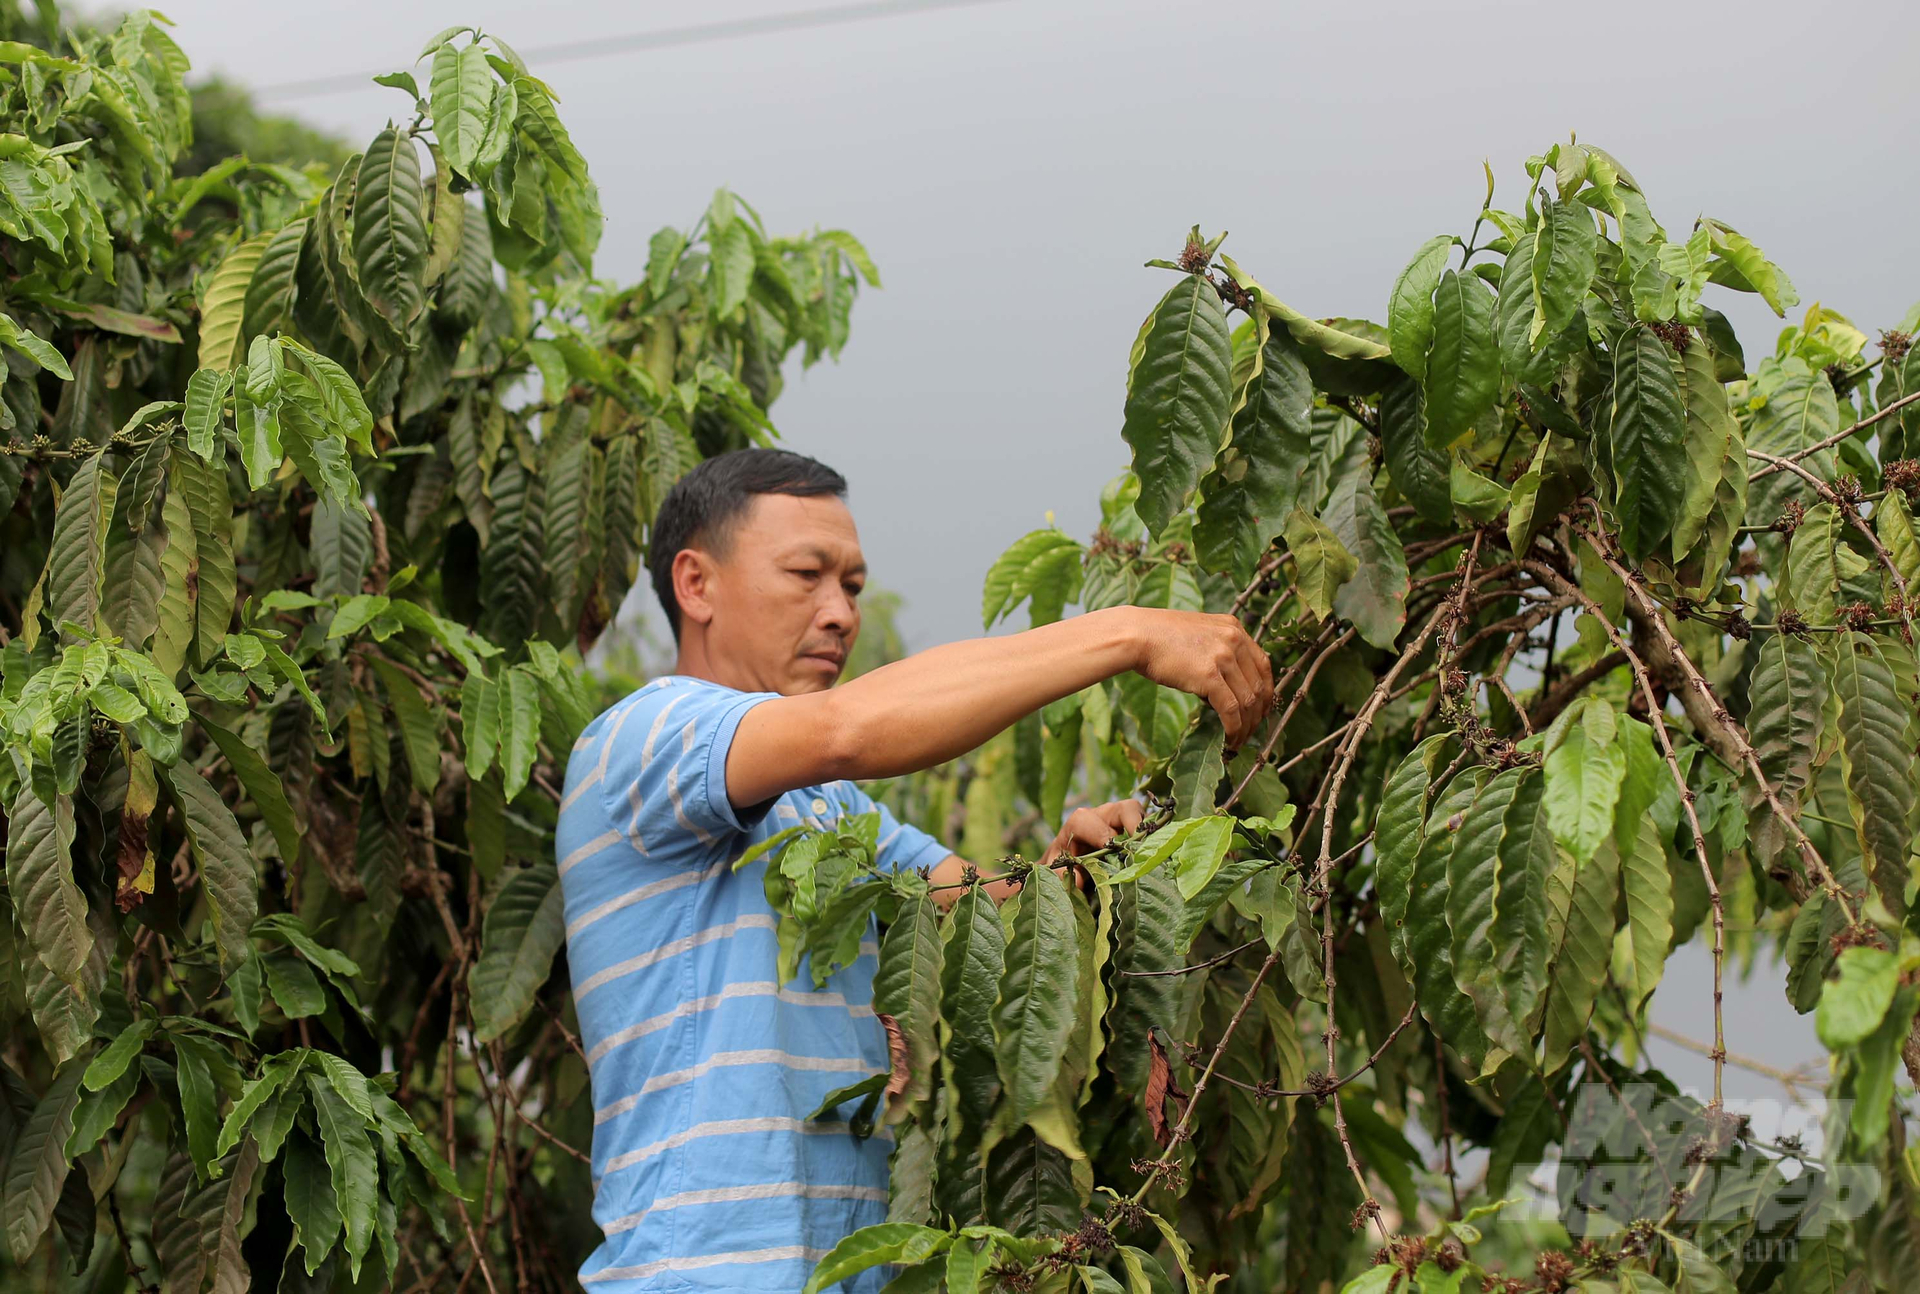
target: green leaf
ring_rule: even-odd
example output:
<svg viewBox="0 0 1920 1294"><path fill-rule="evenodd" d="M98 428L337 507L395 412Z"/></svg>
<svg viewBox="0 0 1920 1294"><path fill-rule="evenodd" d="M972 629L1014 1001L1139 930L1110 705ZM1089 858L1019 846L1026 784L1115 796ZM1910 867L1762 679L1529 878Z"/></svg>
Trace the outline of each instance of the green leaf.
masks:
<svg viewBox="0 0 1920 1294"><path fill-rule="evenodd" d="M1334 359L1353 361L1386 360L1392 353L1387 345L1335 326L1334 322L1314 319L1287 305L1242 270L1231 258L1222 253L1217 259L1235 282L1253 295L1259 308L1273 320L1278 320L1299 343Z"/></svg>
<svg viewBox="0 0 1920 1294"><path fill-rule="evenodd" d="M985 1127L999 1089L997 1063L992 1046L994 1008L1005 967L1007 937L994 901L976 886L957 899L944 926L945 940L941 961L940 1010L951 1036L943 1053L958 1112L976 1135Z"/></svg>
<svg viewBox="0 0 1920 1294"><path fill-rule="evenodd" d="M752 234L745 222L735 221L711 239L710 280L716 316L728 317L745 302L752 278L754 263Z"/></svg>
<svg viewBox="0 0 1920 1294"><path fill-rule="evenodd" d="M1143 324L1131 355L1122 436L1133 449L1132 467L1142 486L1136 510L1156 536L1185 505L1202 475L1213 462L1227 428L1231 394L1232 345L1219 294L1200 277L1188 275L1166 294Z"/></svg>
<svg viewBox="0 0 1920 1294"><path fill-rule="evenodd" d="M473 179L475 160L487 131L489 109L496 84L483 47L475 44L457 50L450 44L444 44L434 51L430 79L430 104L436 139L456 172Z"/></svg>
<svg viewBox="0 0 1920 1294"><path fill-rule="evenodd" d="M1615 485L1614 507L1621 545L1635 561L1658 550L1680 519L1688 475L1687 424L1671 350L1648 328L1636 327L1623 337L1616 351L1608 443L1609 464Z"/></svg>
<svg viewBox="0 0 1920 1294"><path fill-rule="evenodd" d="M424 301L423 282L428 246L425 198L417 154L410 135L389 125L373 140L360 164L353 213L353 240L360 283L371 305L397 325L404 325L419 313Z"/></svg>
<svg viewBox="0 0 1920 1294"><path fill-rule="evenodd" d="M1426 376L1427 353L1432 341L1434 328L1434 293L1453 247L1453 237L1439 234L1423 243L1396 280L1389 300L1388 321L1389 343L1394 361L1412 378L1420 379Z"/></svg>
<svg viewBox="0 0 1920 1294"><path fill-rule="evenodd" d="M66 1149L79 1099L83 1065L74 1060L63 1064L44 1093L14 1133L0 1188L0 1212L4 1213L9 1253L16 1264L25 1264L37 1246L51 1219L70 1170Z"/></svg>
<svg viewBox="0 0 1920 1294"><path fill-rule="evenodd" d="M1555 837L1582 863L1592 858L1601 844L1612 836L1615 808L1628 764L1625 749L1613 740L1612 713L1605 700L1583 698L1563 712L1547 736L1545 762L1545 809ZM1595 723L1586 716L1603 713L1605 721Z"/></svg>
<svg viewBox="0 0 1920 1294"><path fill-rule="evenodd" d="M207 904L221 963L232 966L245 958L250 947L248 934L257 912L258 881L255 862L230 808L215 790L184 759L163 772L180 810Z"/></svg>
<svg viewBox="0 0 1920 1294"><path fill-rule="evenodd" d="M37 957L23 957L21 965L27 1002L47 1053L56 1064L63 1064L86 1045L100 1012L98 997L107 971L107 943L99 938L96 930L91 951L76 980L63 979L49 971Z"/></svg>
<svg viewBox="0 0 1920 1294"><path fill-rule="evenodd" d="M1625 927L1632 970L1631 980L1621 984L1630 1010L1637 1014L1661 981L1672 937L1673 896L1670 866L1658 827L1650 815L1635 815L1636 828L1630 846L1619 847L1621 884L1626 915Z"/></svg>
<svg viewBox="0 0 1920 1294"><path fill-rule="evenodd" d="M564 909L558 878L553 867L544 863L512 873L489 908L485 918L480 956L469 976L478 1041L491 1042L518 1024L532 1006L538 990L551 972L553 959L565 937Z"/></svg>
<svg viewBox="0 0 1920 1294"><path fill-rule="evenodd" d="M1012 545L990 566L983 589L983 627L990 628L1002 615L1008 614L1030 596L1033 600L1032 618L1035 627L1059 618L1060 609L1071 596L1077 595L1083 550L1078 542L1058 529L1049 528L1028 533Z"/></svg>
<svg viewBox="0 0 1920 1294"><path fill-rule="evenodd" d="M1673 1249L1678 1268L1677 1294L1736 1294L1736 1286L1710 1258L1691 1242L1663 1229L1658 1232Z"/></svg>
<svg viewBox="0 0 1920 1294"><path fill-rule="evenodd" d="M229 1067L231 1062L211 1040L186 1033L170 1034L175 1050L175 1072L186 1140L199 1177L204 1180L213 1175L219 1126L215 1069Z"/></svg>
<svg viewBox="0 0 1920 1294"><path fill-rule="evenodd" d="M1727 393L1715 372L1713 356L1706 345L1689 345L1679 360L1677 373L1686 417L1685 439L1688 466L1686 485L1672 537L1672 554L1678 562L1704 540L1705 548L1697 563L1697 573L1686 574L1690 584L1704 586L1719 574L1747 511L1748 475L1744 433L1729 409Z"/></svg>
<svg viewBox="0 0 1920 1294"><path fill-rule="evenodd" d="M1910 594L1920 593L1920 533L1916 529L1912 513L1900 491L1890 491L1875 507L1873 519L1877 536L1890 557L1892 565L1900 574Z"/></svg>
<svg viewBox="0 0 1920 1294"><path fill-rule="evenodd" d="M215 1148L216 1154L223 1156L237 1144L246 1132L250 1121L299 1073L304 1060L304 1053L290 1050L272 1058L262 1066L258 1077L246 1083L221 1126ZM272 1158L263 1148L263 1157Z"/></svg>
<svg viewBox="0 0 1920 1294"><path fill-rule="evenodd" d="M1169 770L1177 815L1196 819L1214 813L1218 785L1225 772L1223 756L1225 733L1218 716L1211 710L1202 711L1195 727L1189 730L1174 753Z"/></svg>
<svg viewBox="0 0 1920 1294"><path fill-rule="evenodd" d="M1490 938L1495 915L1498 861L1511 805L1531 770L1519 767L1503 770L1487 782L1467 812L1446 859L1445 919L1451 935L1449 955L1456 984L1471 1000L1482 1029L1490 1040L1518 1055L1526 1040L1511 1016L1499 977L1498 950Z"/></svg>
<svg viewBox="0 0 1920 1294"><path fill-rule="evenodd" d="M1554 338L1567 328L1581 308L1596 268L1596 234L1592 216L1582 203L1545 201L1542 206L1530 268L1535 306L1528 341L1530 350L1538 350L1541 337Z"/></svg>
<svg viewBox="0 0 1920 1294"><path fill-rule="evenodd" d="M1713 267L1712 281L1743 290L1757 292L1777 316L1784 318L1786 310L1800 303L1797 293L1784 271L1769 261L1755 244L1724 223L1709 218L1704 222L1709 231L1712 249L1723 261Z"/></svg>
<svg viewBox="0 0 1920 1294"><path fill-rule="evenodd" d="M1599 987L1606 981L1609 956L1615 930L1614 917L1619 886L1620 858L1610 838L1588 859L1577 863L1564 933L1555 957L1545 1001L1544 1032L1540 1062L1542 1072L1551 1074L1561 1066L1569 1049L1584 1033Z"/></svg>
<svg viewBox="0 0 1920 1294"><path fill-rule="evenodd" d="M812 1122L827 1120L844 1104L859 1098L884 1091L890 1076L887 1072L879 1072L852 1084L835 1089L825 1097L805 1121Z"/></svg>
<svg viewBox="0 0 1920 1294"><path fill-rule="evenodd" d="M342 1225L340 1206L327 1160L306 1133L287 1139L287 1161L285 1167L285 1208L293 1226L293 1240L304 1248L306 1272L311 1275L329 1255L337 1243Z"/></svg>
<svg viewBox="0 0 1920 1294"><path fill-rule="evenodd" d="M1406 905L1403 967L1412 983L1422 1012L1437 1034L1476 1067L1489 1044L1479 1025L1473 1001L1458 989L1451 960L1451 931L1447 921L1449 859L1479 788L1479 777L1465 774L1455 778L1436 802L1409 881L1409 898Z"/></svg>
<svg viewBox="0 0 1920 1294"><path fill-rule="evenodd" d="M1840 430L1838 401L1826 373L1803 374L1790 372L1766 396L1764 404L1752 413L1748 428L1747 448L1782 457L1796 455ZM1753 482L1748 489L1747 523L1768 526L1780 517L1789 499L1809 506L1816 501L1815 491L1798 476L1782 470ZM1800 458L1801 465L1821 480L1831 479L1835 472L1834 450L1825 448Z"/></svg>
<svg viewBox="0 0 1920 1294"><path fill-rule="evenodd" d="M360 1264L372 1242L375 1216L378 1172L376 1155L363 1120L334 1087L317 1073L305 1074L314 1105L316 1121L323 1135L334 1195L339 1204L351 1273L357 1281Z"/></svg>
<svg viewBox="0 0 1920 1294"><path fill-rule="evenodd" d="M9 813L6 865L7 886L13 910L37 959L52 975L75 984L93 946L93 937L87 925L87 902L74 880L71 852L76 830L71 796L59 795L50 809L29 786L22 783Z"/></svg>
<svg viewBox="0 0 1920 1294"><path fill-rule="evenodd" d="M1500 379L1500 354L1493 330L1493 298L1476 278L1463 278L1451 269L1444 272L1436 292L1433 342L1424 383L1428 443L1439 450L1449 446L1494 405Z"/></svg>
<svg viewBox="0 0 1920 1294"><path fill-rule="evenodd" d="M907 1073L892 1076L900 1101L890 1102L889 1121L902 1119L913 1104L929 1101L934 1091L933 1076L940 1049L938 1028L940 1021L942 950L936 911L931 897L925 894L904 905L883 939L874 978L873 1010L891 1018L905 1041Z"/></svg>
<svg viewBox="0 0 1920 1294"><path fill-rule="evenodd" d="M1874 1032L1855 1051L1854 1096L1851 1123L1854 1137L1863 1145L1884 1144L1895 1101L1895 1075L1901 1071L1903 1050L1911 1035L1916 1006L1920 1004L1920 993L1907 986L1897 990L1892 1004Z"/></svg>
<svg viewBox="0 0 1920 1294"><path fill-rule="evenodd" d="M1143 875L1134 885L1116 887L1113 1001L1107 1023L1111 1037L1105 1063L1123 1090L1137 1098L1144 1097L1149 1075L1148 1035L1155 1027L1171 1033L1179 1021L1181 976L1163 973L1176 970L1184 963L1184 949L1179 931L1185 910L1176 885L1163 871Z"/></svg>
<svg viewBox="0 0 1920 1294"><path fill-rule="evenodd" d="M290 340L283 340L283 344L311 378L317 391L329 425L349 441L370 455L374 452L371 437L373 419L360 386L342 366L327 356Z"/></svg>
<svg viewBox="0 0 1920 1294"><path fill-rule="evenodd" d="M497 685L499 713L500 752L504 794L510 802L526 785L536 758L540 727L540 697L538 679L523 668L516 667L505 672Z"/></svg>
<svg viewBox="0 0 1920 1294"><path fill-rule="evenodd" d="M414 787L424 795L431 795L440 780L440 738L441 724L439 714L422 696L415 682L385 658L375 656L371 662L386 691L391 709L400 729Z"/></svg>
<svg viewBox="0 0 1920 1294"><path fill-rule="evenodd" d="M175 454L171 461L173 487L185 499L190 514L198 582L193 597L195 616L194 653L202 663L212 661L219 652L231 623L237 584L233 544L233 513L225 466L216 467L191 454Z"/></svg>
<svg viewBox="0 0 1920 1294"><path fill-rule="evenodd" d="M1004 971L992 1015L998 1067L1011 1121L1018 1127L1050 1098L1074 1026L1081 993L1077 925L1067 884L1052 868L1034 868L1012 902Z"/></svg>
<svg viewBox="0 0 1920 1294"><path fill-rule="evenodd" d="M81 1157L94 1149L119 1120L143 1078L141 1067L129 1066L115 1080L98 1091L83 1094L76 1108L73 1125L65 1150L69 1159Z"/></svg>
<svg viewBox="0 0 1920 1294"><path fill-rule="evenodd" d="M269 990L284 1015L290 1020L308 1018L322 1014L327 1008L326 996L318 978L306 963L284 953L276 953L263 959L262 964Z"/></svg>
<svg viewBox="0 0 1920 1294"><path fill-rule="evenodd" d="M247 292L259 264L273 238L273 233L264 233L233 247L213 271L202 301L197 362L201 369L230 370L240 361Z"/></svg>
<svg viewBox="0 0 1920 1294"><path fill-rule="evenodd" d="M120 1032L110 1044L97 1053L85 1069L81 1081L86 1091L97 1092L116 1082L128 1069L139 1055L146 1041L154 1033L155 1023L151 1018L141 1018Z"/></svg>
<svg viewBox="0 0 1920 1294"><path fill-rule="evenodd" d="M1302 601L1315 616L1323 620L1331 616L1335 594L1358 571L1358 562L1329 527L1297 506L1288 516L1285 527L1287 543L1295 561L1296 585Z"/></svg>
<svg viewBox="0 0 1920 1294"><path fill-rule="evenodd" d="M802 1294L813 1294L879 1264L916 1265L944 1251L951 1245L953 1238L949 1232L913 1224L893 1222L865 1227L842 1240L820 1261L803 1289Z"/></svg>
<svg viewBox="0 0 1920 1294"><path fill-rule="evenodd" d="M215 741L273 834L284 862L292 863L300 857L301 833L279 777L258 753L238 736L200 715L196 717L203 731Z"/></svg>
<svg viewBox="0 0 1920 1294"><path fill-rule="evenodd" d="M1190 901L1204 889L1219 870L1233 839L1234 820L1224 815L1208 815L1168 824L1135 847L1130 863L1111 878L1117 884L1135 880L1164 863L1169 863L1182 898Z"/></svg>
<svg viewBox="0 0 1920 1294"><path fill-rule="evenodd" d="M239 341L244 342L262 335L280 332L291 326L297 289L296 274L300 250L305 238L309 222L303 218L291 221L274 232L254 269L245 293Z"/></svg>
<svg viewBox="0 0 1920 1294"><path fill-rule="evenodd" d="M1812 761L1819 745L1823 710L1830 689L1816 649L1801 638L1781 633L1758 635L1746 649L1754 661L1749 683L1747 725L1751 742L1761 769L1788 813L1796 813L1812 777ZM1786 846L1786 833L1761 794L1755 781L1741 784L1749 815L1748 841L1757 861L1768 866Z"/></svg>
<svg viewBox="0 0 1920 1294"><path fill-rule="evenodd" d="M1444 734L1427 737L1409 753L1389 777L1383 790L1374 828L1376 888L1392 951L1404 960L1406 918L1414 867L1425 835L1425 812L1430 782L1439 769L1446 742Z"/></svg>
<svg viewBox="0 0 1920 1294"><path fill-rule="evenodd" d="M1405 599L1410 587L1405 552L1392 524L1374 492L1367 469L1349 472L1335 487L1325 509L1325 525L1357 563L1353 578L1340 585L1333 597L1333 610L1339 617L1352 623L1366 642L1384 650L1393 647L1406 623Z"/></svg>
<svg viewBox="0 0 1920 1294"><path fill-rule="evenodd" d="M1835 605L1844 599L1846 589L1872 569L1871 562L1848 547L1844 524L1833 504L1821 503L1808 510L1791 540L1782 591L1784 601L1814 625L1830 625L1835 620Z"/></svg>
<svg viewBox="0 0 1920 1294"><path fill-rule="evenodd" d="M971 1239L956 1239L948 1251L944 1273L946 1294L980 1294L987 1271L997 1262L998 1248L996 1241L990 1236L980 1240L977 1248Z"/></svg>
<svg viewBox="0 0 1920 1294"><path fill-rule="evenodd" d="M85 458L68 483L55 516L46 574L47 609L55 626L67 620L90 630L94 628L101 612L106 561L107 528L114 513L117 484L103 469L101 453Z"/></svg>
<svg viewBox="0 0 1920 1294"><path fill-rule="evenodd" d="M73 381L73 374L65 358L49 343L5 314L0 313L0 342L26 356L42 369L53 373L63 381Z"/></svg>
<svg viewBox="0 0 1920 1294"><path fill-rule="evenodd" d="M1843 743L1849 806L1856 822L1866 870L1888 907L1897 914L1904 912L1914 805L1914 743L1908 729L1913 713L1910 698L1903 698L1889 663L1889 642L1858 633L1837 635L1830 667L1833 689L1840 702L1839 728Z"/></svg>
<svg viewBox="0 0 1920 1294"><path fill-rule="evenodd" d="M491 642L521 642L532 636L541 591L541 557L544 547L541 531L540 480L530 476L511 455L493 474L489 491L493 508L488 539L481 558L480 585L483 610L477 629Z"/></svg>
<svg viewBox="0 0 1920 1294"><path fill-rule="evenodd" d="M1419 384L1409 379L1393 381L1381 390L1378 407L1379 423L1384 460L1393 484L1424 519L1443 525L1452 518L1448 457L1428 444L1426 434L1425 396Z"/></svg>

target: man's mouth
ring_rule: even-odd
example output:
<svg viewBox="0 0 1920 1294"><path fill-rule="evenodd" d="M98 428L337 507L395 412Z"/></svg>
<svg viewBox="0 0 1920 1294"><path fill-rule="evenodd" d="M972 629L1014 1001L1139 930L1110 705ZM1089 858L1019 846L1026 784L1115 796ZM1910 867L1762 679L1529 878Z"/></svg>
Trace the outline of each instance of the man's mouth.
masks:
<svg viewBox="0 0 1920 1294"><path fill-rule="evenodd" d="M846 657L844 651L824 650L808 651L802 654L803 659L813 660L828 664L837 669L844 665Z"/></svg>

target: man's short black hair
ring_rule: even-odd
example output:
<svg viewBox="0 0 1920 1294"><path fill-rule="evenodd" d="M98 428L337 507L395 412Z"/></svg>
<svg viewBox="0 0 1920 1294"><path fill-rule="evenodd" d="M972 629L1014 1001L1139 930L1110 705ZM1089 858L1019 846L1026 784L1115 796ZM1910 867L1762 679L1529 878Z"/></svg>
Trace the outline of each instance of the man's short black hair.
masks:
<svg viewBox="0 0 1920 1294"><path fill-rule="evenodd" d="M655 591L678 642L682 616L673 588L673 563L678 552L697 543L724 557L732 528L758 494L782 494L800 497L829 495L845 499L848 487L843 475L810 457L779 449L751 448L723 453L698 464L671 488L654 521L649 546L649 565Z"/></svg>

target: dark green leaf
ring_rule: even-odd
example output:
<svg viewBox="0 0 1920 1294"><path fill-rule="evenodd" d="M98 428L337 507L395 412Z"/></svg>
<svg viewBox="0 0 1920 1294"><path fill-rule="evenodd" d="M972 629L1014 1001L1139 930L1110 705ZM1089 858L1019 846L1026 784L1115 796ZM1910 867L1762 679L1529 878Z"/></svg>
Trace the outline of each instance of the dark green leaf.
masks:
<svg viewBox="0 0 1920 1294"><path fill-rule="evenodd" d="M1448 447L1493 406L1499 387L1500 354L1493 330L1493 298L1477 279L1463 278L1450 268L1442 276L1436 294L1433 341L1424 385L1428 443L1439 450Z"/></svg>
<svg viewBox="0 0 1920 1294"><path fill-rule="evenodd" d="M1122 436L1133 449L1133 469L1142 484L1136 507L1151 532L1157 535L1185 505L1204 471L1212 464L1226 430L1231 396L1231 347L1225 316L1218 294L1203 278L1188 275L1169 291L1142 325L1129 366L1128 390Z"/></svg>

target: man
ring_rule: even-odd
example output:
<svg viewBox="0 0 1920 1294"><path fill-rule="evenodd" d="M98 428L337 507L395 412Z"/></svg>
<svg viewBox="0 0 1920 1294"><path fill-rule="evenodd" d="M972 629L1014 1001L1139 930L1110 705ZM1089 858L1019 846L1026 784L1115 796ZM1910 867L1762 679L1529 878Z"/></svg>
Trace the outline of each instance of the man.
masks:
<svg viewBox="0 0 1920 1294"><path fill-rule="evenodd" d="M1250 735L1271 704L1270 662L1232 617L1121 606L1023 633L940 646L834 687L858 632L865 565L840 474L801 455L755 448L703 461L670 491L652 528L652 581L678 642L675 674L652 681L595 719L573 746L556 835L574 994L592 1080L594 1216L607 1238L580 1273L590 1290L796 1293L821 1255L852 1231L886 1217L889 1141L854 1139L844 1121L807 1121L828 1091L889 1067L887 1041L870 1005L877 942L816 991L809 973L776 983L776 918L763 896L764 858L734 874L730 865L750 844L793 824L823 825L877 808L853 782L922 770L965 753L1041 706L1129 669L1207 700L1220 714L1233 745ZM880 865L929 868L936 885L958 881L966 864L931 836L880 810ZM1074 812L1043 861L1099 846L1140 824L1132 801ZM847 1284L859 1294L879 1288L878 1270Z"/></svg>

